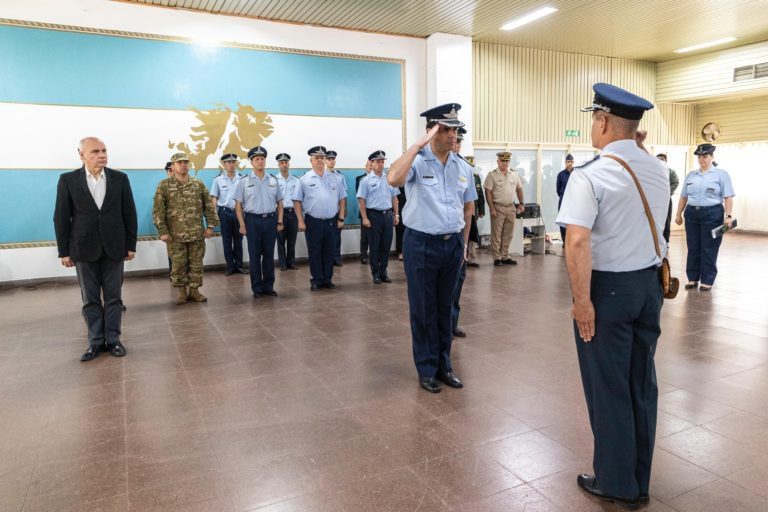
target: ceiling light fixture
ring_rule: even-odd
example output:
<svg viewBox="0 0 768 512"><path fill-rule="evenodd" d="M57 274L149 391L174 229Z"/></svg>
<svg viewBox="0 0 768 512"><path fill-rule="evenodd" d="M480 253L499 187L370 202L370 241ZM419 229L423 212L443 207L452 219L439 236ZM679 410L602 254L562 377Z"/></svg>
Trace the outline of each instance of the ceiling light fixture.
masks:
<svg viewBox="0 0 768 512"><path fill-rule="evenodd" d="M715 46L731 42L737 39L734 37L727 37L700 44L674 50L674 53L685 53Z"/></svg>
<svg viewBox="0 0 768 512"><path fill-rule="evenodd" d="M513 30L527 24L556 12L559 9L551 7L543 7L530 13L515 19L507 23L500 28L505 31Z"/></svg>

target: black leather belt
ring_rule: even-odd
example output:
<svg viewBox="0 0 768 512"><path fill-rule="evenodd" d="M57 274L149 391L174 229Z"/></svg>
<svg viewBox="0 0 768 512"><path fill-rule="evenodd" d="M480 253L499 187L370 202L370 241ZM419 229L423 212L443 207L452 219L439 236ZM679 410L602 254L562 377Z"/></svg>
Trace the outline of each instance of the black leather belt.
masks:
<svg viewBox="0 0 768 512"><path fill-rule="evenodd" d="M406 229L417 235L427 238L443 240L448 240L455 237L459 237L462 233L461 231L456 233L440 234L431 234L419 231L411 228Z"/></svg>
<svg viewBox="0 0 768 512"><path fill-rule="evenodd" d="M369 212L373 212L377 213L386 214L392 211L392 209L382 210L367 208L366 207L366 211Z"/></svg>
<svg viewBox="0 0 768 512"><path fill-rule="evenodd" d="M275 214L274 212L268 213L256 213L246 212L246 216L253 216L259 218L269 218L274 216Z"/></svg>
<svg viewBox="0 0 768 512"><path fill-rule="evenodd" d="M236 210L233 208L231 208L223 206L218 206L218 208L229 212L233 212Z"/></svg>
<svg viewBox="0 0 768 512"><path fill-rule="evenodd" d="M293 207L289 208L285 207L283 208L284 212L294 213L294 209Z"/></svg>

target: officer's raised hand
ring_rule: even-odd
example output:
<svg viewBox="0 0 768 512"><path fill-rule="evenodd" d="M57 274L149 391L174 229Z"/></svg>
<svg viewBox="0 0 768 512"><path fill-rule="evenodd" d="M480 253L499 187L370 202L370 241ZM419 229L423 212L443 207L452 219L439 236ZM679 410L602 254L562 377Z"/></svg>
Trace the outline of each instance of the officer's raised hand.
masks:
<svg viewBox="0 0 768 512"><path fill-rule="evenodd" d="M427 131L425 135L420 138L414 145L418 147L419 149L423 149L431 141L435 134L440 130L440 124L435 124L432 128Z"/></svg>

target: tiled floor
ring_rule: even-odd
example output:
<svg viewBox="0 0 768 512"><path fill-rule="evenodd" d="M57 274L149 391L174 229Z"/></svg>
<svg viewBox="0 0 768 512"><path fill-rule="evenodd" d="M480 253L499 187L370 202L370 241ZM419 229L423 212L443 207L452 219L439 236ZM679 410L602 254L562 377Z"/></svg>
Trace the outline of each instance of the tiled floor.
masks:
<svg viewBox="0 0 768 512"><path fill-rule="evenodd" d="M574 477L591 466L591 441L569 319L569 291L562 257L526 256L516 268L494 268L484 255L481 269L471 269L464 290L461 322L469 337L454 342L454 365L467 387L431 395L419 389L411 357L405 285L401 264L392 262L393 285L373 285L366 267L351 259L337 272L338 290L309 293L308 269L277 273L278 299L251 299L246 276L206 273L207 304L172 305L173 293L164 277L127 279L125 286L124 342L130 353L120 360L105 354L90 363L78 362L85 345L77 285L44 285L35 290L17 289L0 291L0 511L357 511L569 511L613 510L581 494ZM729 235L720 255L721 274L712 293L685 292L665 305L657 362L661 391L657 448L649 510L691 512L768 511L768 274L764 269L768 237ZM673 269L683 279L683 239L674 237Z"/></svg>

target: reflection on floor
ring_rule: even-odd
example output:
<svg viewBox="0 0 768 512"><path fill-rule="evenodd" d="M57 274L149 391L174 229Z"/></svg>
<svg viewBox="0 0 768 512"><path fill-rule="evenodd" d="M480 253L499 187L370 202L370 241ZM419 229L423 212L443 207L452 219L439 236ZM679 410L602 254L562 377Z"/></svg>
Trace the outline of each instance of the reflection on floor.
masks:
<svg viewBox="0 0 768 512"><path fill-rule="evenodd" d="M462 299L461 324L469 336L454 343L455 368L467 387L431 395L419 389L412 362L404 276L401 263L392 261L393 284L373 285L368 268L351 259L336 271L338 290L309 293L308 268L277 273L278 298L251 299L245 275L205 274L206 304L172 305L174 295L165 277L127 279L125 286L124 342L129 352L122 360L105 355L87 364L78 361L86 347L77 285L48 285L0 292L0 504L1 511L306 511L579 511L612 509L583 495L574 484L577 473L591 470L591 443L569 318L570 299L563 258L555 256L525 256L517 267L494 267L485 255L480 269L470 269ZM721 274L712 292L687 291L665 305L657 362L661 396L650 511L768 511L768 274L763 270L768 238L729 234L720 254ZM683 281L683 238L673 238L673 270Z"/></svg>

